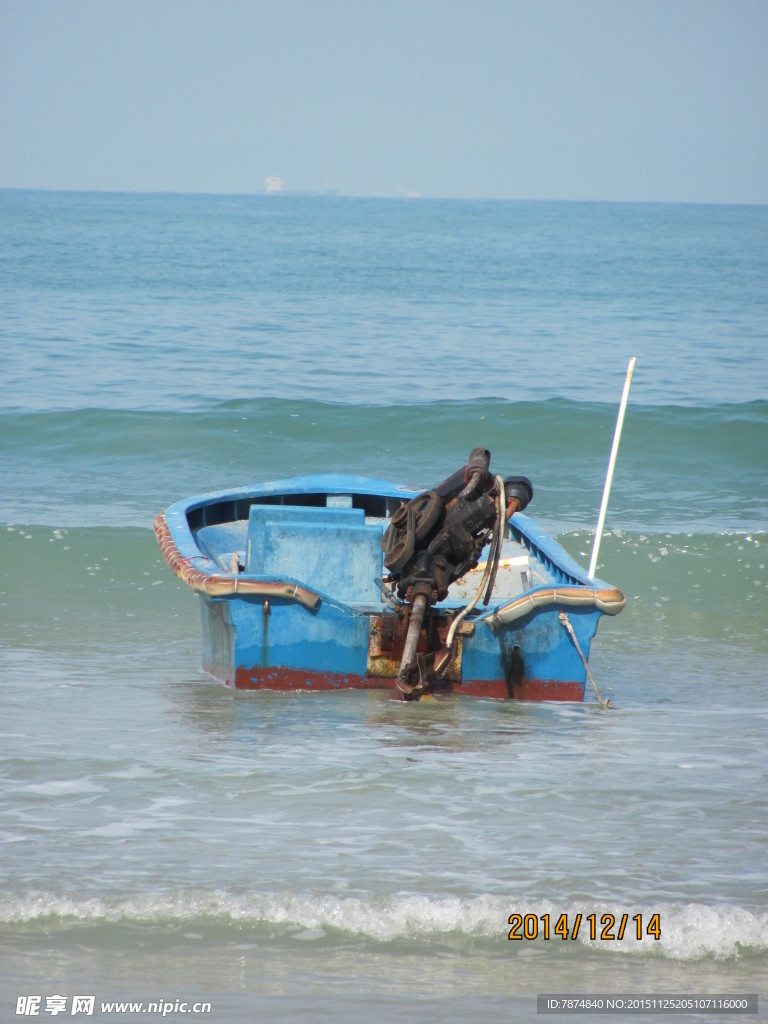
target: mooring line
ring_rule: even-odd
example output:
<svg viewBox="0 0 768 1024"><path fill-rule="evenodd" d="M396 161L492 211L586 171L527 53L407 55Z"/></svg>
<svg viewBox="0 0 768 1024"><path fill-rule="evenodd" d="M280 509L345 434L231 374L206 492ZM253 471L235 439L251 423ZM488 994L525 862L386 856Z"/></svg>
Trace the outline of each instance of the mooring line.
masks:
<svg viewBox="0 0 768 1024"><path fill-rule="evenodd" d="M558 617L560 622L564 627L568 633L581 659L594 691L595 695L600 706L605 709L613 708L611 701L606 698L602 698L599 693L596 684L581 648L572 625L565 611L560 611Z"/></svg>

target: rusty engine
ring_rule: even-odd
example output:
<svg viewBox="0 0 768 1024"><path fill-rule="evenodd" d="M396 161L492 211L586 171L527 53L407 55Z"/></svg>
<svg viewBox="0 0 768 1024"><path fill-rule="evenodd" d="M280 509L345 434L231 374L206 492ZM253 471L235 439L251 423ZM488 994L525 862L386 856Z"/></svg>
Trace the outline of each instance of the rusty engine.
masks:
<svg viewBox="0 0 768 1024"><path fill-rule="evenodd" d="M384 564L390 575L386 582L395 588L398 596L411 604L409 636L405 646L398 682L399 689L406 694L412 690L407 680L414 666L416 645L426 609L436 602L444 600L451 584L478 565L483 550L490 541L489 563L498 563L504 524L514 512L526 508L533 495L532 485L526 477L495 478L490 471L490 451L477 447L471 453L466 465L433 489L414 498L395 512L383 537ZM486 604L493 588L495 569L490 569L487 576Z"/></svg>
<svg viewBox="0 0 768 1024"><path fill-rule="evenodd" d="M384 563L390 574L389 582L396 585L398 596L410 600L419 593L425 593L431 602L445 599L450 585L478 564L482 550L488 542L497 516L497 488L495 479L489 471L491 454L487 449L475 448L466 465L432 490L416 497L402 507L393 515L383 539ZM532 485L526 477L511 477L503 480L507 506L516 501L515 511L525 509L533 495Z"/></svg>

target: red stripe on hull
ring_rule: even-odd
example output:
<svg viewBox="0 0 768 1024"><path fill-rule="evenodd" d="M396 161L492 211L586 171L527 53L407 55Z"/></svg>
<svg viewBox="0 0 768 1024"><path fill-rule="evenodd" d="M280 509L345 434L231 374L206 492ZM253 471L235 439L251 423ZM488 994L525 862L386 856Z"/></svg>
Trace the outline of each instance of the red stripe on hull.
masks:
<svg viewBox="0 0 768 1024"><path fill-rule="evenodd" d="M266 689L284 691L326 691L346 689L395 689L395 680L390 678L331 673L284 668L246 668L237 668L234 684L237 689ZM456 693L471 696L530 701L558 701L579 702L583 700L584 686L576 681L526 679L509 685L504 679L494 680L467 680L460 683L447 682L435 688L435 692Z"/></svg>

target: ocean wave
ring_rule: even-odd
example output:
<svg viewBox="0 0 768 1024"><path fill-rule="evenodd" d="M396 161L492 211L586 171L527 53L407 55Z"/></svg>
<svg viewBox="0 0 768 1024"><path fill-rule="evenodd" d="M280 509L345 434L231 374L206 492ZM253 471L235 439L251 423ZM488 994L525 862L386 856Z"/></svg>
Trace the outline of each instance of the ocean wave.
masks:
<svg viewBox="0 0 768 1024"><path fill-rule="evenodd" d="M507 940L512 901L504 896L486 894L470 897L400 894L389 896L342 897L334 895L243 894L187 891L113 899L57 896L47 893L0 899L0 922L4 927L37 926L66 928L75 925L146 925L205 929L223 925L244 930L276 930L296 939L355 939L384 944L404 941L435 942L448 939L478 941ZM607 903L574 902L566 907L546 901L531 901L518 910L531 924L536 917L537 938L513 943L517 948L554 943L560 948L564 940L550 931L549 942L544 935L545 917L551 930L563 915L571 936L579 918L577 944L610 954L655 956L677 961L731 960L768 951L768 911L736 906L693 903L660 903L632 909ZM614 935L627 914L625 931L621 940L600 937L605 915L614 917ZM590 936L589 915L595 915L596 938ZM654 914L659 925L660 937L655 937ZM643 935L637 938L638 919Z"/></svg>
<svg viewBox="0 0 768 1024"><path fill-rule="evenodd" d="M598 574L623 590L630 603L619 623L632 618L635 629L645 623L652 630L673 631L678 638L690 636L765 638L765 618L768 601L768 533L756 531L728 530L713 534L619 529L606 531L601 544ZM58 600L60 617L66 618L66 610L75 600L79 615L89 609L98 617L105 605L136 614L160 615L170 600L185 591L166 568L149 527L52 527L17 523L0 528L5 574L16 595L16 603L8 613L10 619L23 612L26 594L32 606L37 597L33 580L44 574L47 593ZM594 537L592 530L568 530L558 534L561 544L581 565L588 565Z"/></svg>
<svg viewBox="0 0 768 1024"><path fill-rule="evenodd" d="M502 472L523 472L535 482L531 514L575 528L595 527L617 412L613 405L557 399L540 402L515 402L496 399L371 406L291 400L228 401L195 411L155 412L94 409L0 414L0 454L7 467L0 517L8 522L40 522L56 527L72 525L140 525L177 499L196 494L314 472L351 472L429 488L452 472L478 443L492 451L494 468ZM638 406L629 408L613 483L608 526L676 530L765 529L767 496L762 457L768 402L695 408Z"/></svg>

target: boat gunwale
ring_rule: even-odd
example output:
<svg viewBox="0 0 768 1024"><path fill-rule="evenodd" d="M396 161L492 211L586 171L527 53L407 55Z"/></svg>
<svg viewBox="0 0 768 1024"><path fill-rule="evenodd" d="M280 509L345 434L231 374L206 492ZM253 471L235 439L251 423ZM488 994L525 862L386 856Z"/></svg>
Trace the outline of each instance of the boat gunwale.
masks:
<svg viewBox="0 0 768 1024"><path fill-rule="evenodd" d="M202 508L231 504L234 513L240 503L259 504L258 499L320 494L361 496L406 501L424 491L410 486L373 478L342 474L318 474L284 479L238 489L212 492L177 501L155 520L155 533L169 567L193 589L210 597L249 596L275 596L297 601L310 610L316 610L322 600L360 614L364 607L347 605L292 578L223 572L210 557L201 550L189 517ZM505 621L516 620L546 607L561 603L574 607L592 606L601 612L614 615L622 610L627 601L621 591L597 577L591 577L556 540L526 514L517 512L508 523L517 542L555 575L562 575L562 583L536 586L509 601L508 597L497 598L492 607L473 618L497 628ZM449 612L462 605L462 601L445 601L435 607ZM241 522L243 518L234 516L209 525Z"/></svg>

